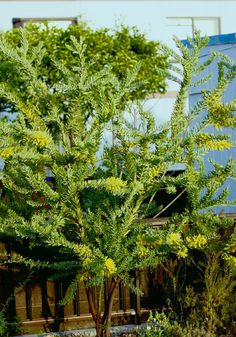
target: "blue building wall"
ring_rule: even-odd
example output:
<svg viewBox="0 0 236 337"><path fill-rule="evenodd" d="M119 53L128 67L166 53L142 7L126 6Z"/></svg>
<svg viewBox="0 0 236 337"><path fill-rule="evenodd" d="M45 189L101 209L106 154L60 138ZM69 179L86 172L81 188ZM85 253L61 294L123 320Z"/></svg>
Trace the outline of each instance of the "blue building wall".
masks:
<svg viewBox="0 0 236 337"><path fill-rule="evenodd" d="M207 47L205 47L201 54L200 59L200 63L206 61L210 55L211 52L215 51L219 51L233 59L236 64L236 35L234 32L233 34L219 35L210 37L209 43ZM213 78L208 82L198 87L192 87L189 94L189 105L190 109L201 99L202 93L201 95L202 90L207 89L207 90L215 88L217 84L218 70L217 65L217 61L214 61L201 75L202 78L207 75L211 73ZM207 173L212 170L212 166L207 159L211 158L223 165L227 163L228 159L231 158L236 159L236 145L234 145L231 149L222 151L211 151L205 158L205 169ZM225 92L223 98L223 102L228 102L236 98L236 79L234 79ZM236 199L236 179L228 179L223 187L223 188L227 187L230 189L229 200L233 200ZM230 134L233 140L236 144L236 129L230 128L225 128L221 131L211 127L207 131L213 134L226 133ZM227 206L223 207L214 207L214 211L217 213L236 213L236 206ZM187 41L183 42L188 45Z"/></svg>

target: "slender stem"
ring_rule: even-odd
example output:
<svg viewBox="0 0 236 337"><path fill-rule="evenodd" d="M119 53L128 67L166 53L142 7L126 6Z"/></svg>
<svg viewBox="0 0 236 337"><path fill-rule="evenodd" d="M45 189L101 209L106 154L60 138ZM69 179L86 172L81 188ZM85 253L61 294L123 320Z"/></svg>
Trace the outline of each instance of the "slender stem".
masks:
<svg viewBox="0 0 236 337"><path fill-rule="evenodd" d="M103 320L104 330L103 337L108 337L109 335L111 320L111 316L113 303L115 295L115 291L121 280L119 278L118 280L112 279L111 281L111 285L109 291L108 298L106 302L105 308L103 316Z"/></svg>
<svg viewBox="0 0 236 337"><path fill-rule="evenodd" d="M97 310L100 314L101 312L102 298L103 286L104 285L100 286L99 287L99 288L97 292Z"/></svg>
<svg viewBox="0 0 236 337"><path fill-rule="evenodd" d="M148 210L150 206L150 205L152 202L157 192L158 191L155 191L150 198L146 209L146 215Z"/></svg>
<svg viewBox="0 0 236 337"><path fill-rule="evenodd" d="M89 305L89 308L92 315L92 317L95 323L96 323L97 315L97 314L94 302L92 297L91 288L90 286L90 288L86 288L86 283L85 285L85 289Z"/></svg>
<svg viewBox="0 0 236 337"><path fill-rule="evenodd" d="M171 202L158 213L152 218L156 218L161 214L173 204L186 190L185 188L184 190L175 197Z"/></svg>
<svg viewBox="0 0 236 337"><path fill-rule="evenodd" d="M96 324L96 328L97 336L100 336L102 332L102 327L101 310L102 298L102 294L103 286L98 286L98 290L96 287L97 303L97 311Z"/></svg>

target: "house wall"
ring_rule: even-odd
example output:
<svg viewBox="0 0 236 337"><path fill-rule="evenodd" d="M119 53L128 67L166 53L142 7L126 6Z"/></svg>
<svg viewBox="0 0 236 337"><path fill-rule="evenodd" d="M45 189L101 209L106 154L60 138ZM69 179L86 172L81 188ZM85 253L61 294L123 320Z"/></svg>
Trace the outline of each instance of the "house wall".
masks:
<svg viewBox="0 0 236 337"><path fill-rule="evenodd" d="M235 128L224 128L222 130L211 127L207 127L207 132L214 134L224 134L226 133L230 135L234 144L232 148L222 151L210 151L208 155L205 156L204 162L206 174L212 170L212 165L209 160L210 158L224 166L230 158L236 159L236 132ZM235 62L236 60L236 34L229 34L225 35L222 35L217 38L211 38L209 45L202 51L200 58L200 63L204 62L208 59L211 52L219 51L228 56ZM202 98L202 90L209 90L215 88L217 84L218 69L216 60L206 69L202 75L196 77L196 81L212 73L212 79L208 82L200 86L191 88L189 96L189 103L190 109ZM223 102L229 102L236 99L236 79L234 79L225 92L223 96ZM219 191L221 191L225 188L228 187L230 191L228 201L236 200L236 179L229 178ZM224 212L225 213L236 213L236 206L218 207L214 207L213 210L218 213ZM203 112L204 115L207 112Z"/></svg>

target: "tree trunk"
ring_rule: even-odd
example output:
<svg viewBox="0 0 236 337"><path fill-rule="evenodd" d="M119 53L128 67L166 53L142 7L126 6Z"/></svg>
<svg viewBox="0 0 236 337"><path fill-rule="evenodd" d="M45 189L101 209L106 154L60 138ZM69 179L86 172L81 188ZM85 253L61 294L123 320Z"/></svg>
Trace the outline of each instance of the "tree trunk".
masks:
<svg viewBox="0 0 236 337"><path fill-rule="evenodd" d="M85 288L91 314L96 328L96 336L99 337L108 337L110 333L111 317L113 303L115 295L115 291L118 286L120 282L120 279L113 279L112 278L110 287L108 293L108 297L106 301L105 302L105 306L103 316L101 312L102 296L103 287L100 287L96 289L96 302L98 303L95 303L92 295L92 288L86 288L86 284L85 283Z"/></svg>
<svg viewBox="0 0 236 337"><path fill-rule="evenodd" d="M93 298L92 293L92 287L86 288L86 282L85 284L85 289L89 306L90 312L92 316L93 320L95 324L96 332L96 336L98 337L102 337L103 326L101 312L100 307L101 309L101 296L97 294L97 307L96 305ZM101 291L100 289L99 294Z"/></svg>
<svg viewBox="0 0 236 337"><path fill-rule="evenodd" d="M103 329L102 318L101 312L102 306L102 294L104 287L104 285L94 288L96 289L96 305L97 309L96 326L96 332L98 337L102 336L102 327Z"/></svg>
<svg viewBox="0 0 236 337"><path fill-rule="evenodd" d="M97 320L96 323L96 337L102 337L103 335L103 328L102 319L101 315L100 315Z"/></svg>
<svg viewBox="0 0 236 337"><path fill-rule="evenodd" d="M86 287L86 282L85 285L85 289L86 293L89 306L89 309L93 319L96 324L97 314L95 306L92 295L91 290L93 289Z"/></svg>
<svg viewBox="0 0 236 337"><path fill-rule="evenodd" d="M108 337L110 333L111 317L112 310L114 298L115 296L115 291L118 286L120 282L120 279L112 279L111 282L111 284L108 295L108 298L105 305L105 310L103 316L103 330L102 337Z"/></svg>

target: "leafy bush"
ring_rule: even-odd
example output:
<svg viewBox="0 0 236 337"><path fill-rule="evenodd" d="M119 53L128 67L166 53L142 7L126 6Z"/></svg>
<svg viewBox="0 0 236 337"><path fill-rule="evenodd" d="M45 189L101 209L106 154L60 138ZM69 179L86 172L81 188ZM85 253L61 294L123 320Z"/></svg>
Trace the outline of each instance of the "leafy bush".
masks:
<svg viewBox="0 0 236 337"><path fill-rule="evenodd" d="M8 336L8 332L7 323L2 312L0 310L0 336L2 337L6 337Z"/></svg>
<svg viewBox="0 0 236 337"><path fill-rule="evenodd" d="M0 337L10 337L16 334L20 334L21 332L21 328L20 323L16 318L14 322L8 322L5 317L4 314L4 310L3 310L1 311L0 312Z"/></svg>
<svg viewBox="0 0 236 337"><path fill-rule="evenodd" d="M137 332L140 337L215 337L219 336L215 332L207 330L204 325L201 324L198 320L193 323L188 322L182 323L177 322L179 321L171 321L168 316L163 312L160 313L156 312L153 314L155 315L151 314L147 324L147 326L144 330L138 329Z"/></svg>
<svg viewBox="0 0 236 337"><path fill-rule="evenodd" d="M236 308L235 300L236 281L232 271L226 263L224 263L220 257L220 252L215 251L205 255L205 263L197 261L196 266L202 275L201 280L201 287L196 287L196 283L197 279L195 278L191 285L186 286L185 291L181 290L178 292L175 306L169 307L167 313L161 312L157 312L151 313L148 320L146 329L138 333L143 337L202 337L231 336L235 336L235 330ZM175 268L175 263L171 265Z"/></svg>
<svg viewBox="0 0 236 337"><path fill-rule="evenodd" d="M143 98L148 94L158 92L165 93L166 81L167 58L161 53L158 42L148 40L144 34L140 32L135 27L131 28L124 26L112 31L106 28L98 30L94 30L88 27L85 22L80 22L78 25L69 27L65 29L54 27L50 27L46 24L43 25L27 24L25 28L25 34L27 38L27 43L30 51L39 44L43 44L44 52L42 60L38 60L38 70L40 77L46 81L47 85L53 87L61 78L61 74L55 65L55 60L61 62L61 66L65 67L71 70L80 67L80 59L79 54L71 51L72 46L71 37L82 40L86 47L84 51L84 61L90 64L91 75L101 70L105 67L111 67L113 72L120 80L124 80L128 70L133 69L138 63L140 67L136 80L140 84L131 92L126 94L126 98L138 99ZM20 79L11 63L4 53L0 52L0 82L9 82L14 85L22 94L25 99L30 96L31 91L29 87L25 86L24 80ZM13 29L12 31L0 33L0 37L5 38L8 43L14 48L18 48L21 43L21 29ZM36 51L38 59L40 55Z"/></svg>

